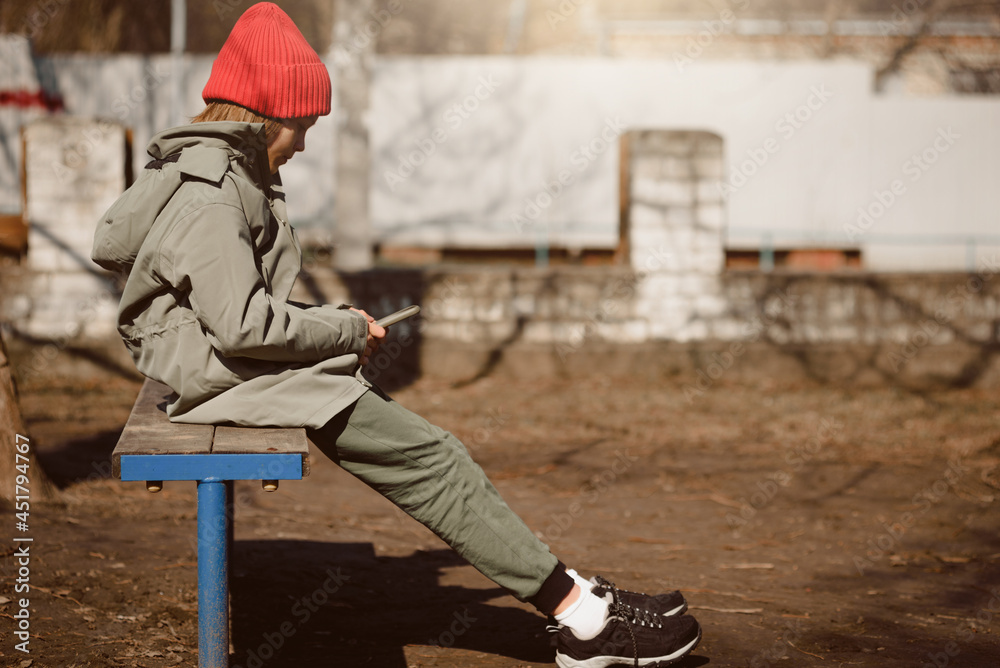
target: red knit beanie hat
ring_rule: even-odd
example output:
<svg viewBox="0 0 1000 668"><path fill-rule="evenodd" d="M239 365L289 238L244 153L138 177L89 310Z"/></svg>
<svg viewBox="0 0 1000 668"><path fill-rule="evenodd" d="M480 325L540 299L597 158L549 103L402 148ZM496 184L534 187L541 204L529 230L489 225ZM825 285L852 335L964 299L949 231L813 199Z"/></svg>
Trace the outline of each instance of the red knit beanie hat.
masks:
<svg viewBox="0 0 1000 668"><path fill-rule="evenodd" d="M227 101L243 106L264 116L279 119L296 118L329 114L331 110L331 81L326 67L287 14L274 3L262 2L252 6L239 18L213 64L211 74L202 94L204 101Z"/></svg>

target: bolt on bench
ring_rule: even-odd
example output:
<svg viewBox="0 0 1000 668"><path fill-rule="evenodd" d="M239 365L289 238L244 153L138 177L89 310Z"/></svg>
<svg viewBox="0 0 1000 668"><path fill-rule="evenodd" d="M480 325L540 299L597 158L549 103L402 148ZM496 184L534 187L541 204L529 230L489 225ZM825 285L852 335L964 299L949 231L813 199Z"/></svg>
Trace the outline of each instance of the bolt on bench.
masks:
<svg viewBox="0 0 1000 668"><path fill-rule="evenodd" d="M166 480L197 481L197 491L199 668L229 668L229 556L233 533L233 480L261 480L266 491L276 491L279 480L300 480L309 473L307 437L303 428L253 428L170 423L164 409L172 393L166 385L147 379L141 389L126 425L112 455L113 473L123 481L145 481L148 491L158 492Z"/></svg>

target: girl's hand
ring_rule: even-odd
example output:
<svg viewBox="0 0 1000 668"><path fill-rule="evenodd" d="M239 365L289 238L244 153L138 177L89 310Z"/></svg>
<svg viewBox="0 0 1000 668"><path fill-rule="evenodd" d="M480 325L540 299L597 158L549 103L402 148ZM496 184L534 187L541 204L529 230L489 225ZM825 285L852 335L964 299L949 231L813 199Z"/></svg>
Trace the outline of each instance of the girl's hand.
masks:
<svg viewBox="0 0 1000 668"><path fill-rule="evenodd" d="M387 329L377 325L375 319L364 311L356 308L349 309L362 314L366 319L368 323L368 331L365 349L361 356L360 363L363 366L368 364L371 356L377 352L379 346L386 335Z"/></svg>

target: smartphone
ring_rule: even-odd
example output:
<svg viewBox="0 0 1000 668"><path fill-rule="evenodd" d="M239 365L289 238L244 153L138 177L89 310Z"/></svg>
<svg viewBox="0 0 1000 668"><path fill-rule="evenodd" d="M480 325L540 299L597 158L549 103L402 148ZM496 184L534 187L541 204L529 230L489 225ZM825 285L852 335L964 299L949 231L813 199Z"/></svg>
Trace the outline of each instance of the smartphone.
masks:
<svg viewBox="0 0 1000 668"><path fill-rule="evenodd" d="M417 305L411 305L376 321L376 324L382 327L387 327L419 313L421 308Z"/></svg>

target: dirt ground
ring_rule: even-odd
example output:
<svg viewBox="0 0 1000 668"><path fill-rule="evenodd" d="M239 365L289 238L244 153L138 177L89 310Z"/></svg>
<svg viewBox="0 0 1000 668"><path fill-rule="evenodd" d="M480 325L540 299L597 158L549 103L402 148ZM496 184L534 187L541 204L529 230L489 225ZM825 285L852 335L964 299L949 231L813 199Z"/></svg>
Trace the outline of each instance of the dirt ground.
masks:
<svg viewBox="0 0 1000 668"><path fill-rule="evenodd" d="M397 400L462 437L513 508L552 546L554 553L586 575L601 573L628 589L652 591L680 588L704 629L704 640L683 666L950 666L1000 666L1000 540L997 517L1000 488L1000 397L995 390L906 390L890 387L838 387L806 381L719 381L696 397L678 381L596 377L586 381L533 378L517 383L486 378L461 387L426 378L393 393ZM311 476L268 495L252 483L238 483L232 590L233 667L375 666L381 668L550 666L554 660L542 617L510 597L452 554L437 538L315 451ZM33 508L31 655L19 654L4 629L0 665L41 667L197 665L195 485L169 482L160 495L110 478L108 459L139 386L137 380L109 374L84 384L46 375L21 383L22 407L42 464L63 490L61 502ZM2 616L11 618L11 549L7 550Z"/></svg>

